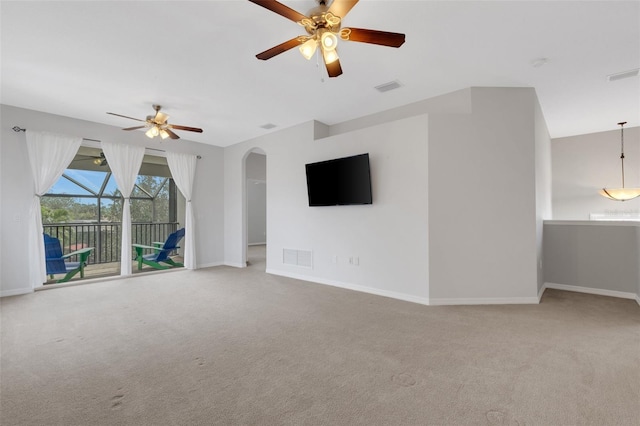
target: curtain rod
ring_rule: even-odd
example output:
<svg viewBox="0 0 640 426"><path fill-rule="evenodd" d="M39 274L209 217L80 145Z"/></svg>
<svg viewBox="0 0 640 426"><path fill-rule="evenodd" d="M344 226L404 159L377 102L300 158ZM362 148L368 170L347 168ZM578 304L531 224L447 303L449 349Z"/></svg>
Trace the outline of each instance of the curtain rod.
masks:
<svg viewBox="0 0 640 426"><path fill-rule="evenodd" d="M15 126L11 129L15 132L26 132L26 129L22 128L19 127L19 126ZM166 153L166 152L167 151L158 149L150 148L146 148L144 149L155 151ZM86 138L82 138L84 141L101 142L100 140ZM200 155L196 155L197 159L201 159L202 158Z"/></svg>
<svg viewBox="0 0 640 426"><path fill-rule="evenodd" d="M19 126L15 126L11 129L14 130L16 132L26 132L26 129L22 128L19 127ZM81 138L85 141L100 142L101 142L100 140L85 138Z"/></svg>

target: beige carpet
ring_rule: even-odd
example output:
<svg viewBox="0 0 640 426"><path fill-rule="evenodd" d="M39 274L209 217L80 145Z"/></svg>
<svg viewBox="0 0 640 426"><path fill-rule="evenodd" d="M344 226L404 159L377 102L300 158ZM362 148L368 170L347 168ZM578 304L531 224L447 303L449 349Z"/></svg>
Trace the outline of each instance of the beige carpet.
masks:
<svg viewBox="0 0 640 426"><path fill-rule="evenodd" d="M640 425L640 308L635 301L548 290L540 305L512 306L429 307L270 275L264 275L264 258L252 258L251 267L243 270L226 267L140 276L130 279L50 290L1 300L1 425L526 425Z"/></svg>

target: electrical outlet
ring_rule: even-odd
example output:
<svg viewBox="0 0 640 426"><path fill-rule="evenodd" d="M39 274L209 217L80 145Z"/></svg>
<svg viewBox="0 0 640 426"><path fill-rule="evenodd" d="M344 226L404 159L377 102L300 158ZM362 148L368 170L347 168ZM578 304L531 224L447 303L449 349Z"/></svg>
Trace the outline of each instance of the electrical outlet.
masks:
<svg viewBox="0 0 640 426"><path fill-rule="evenodd" d="M359 266L359 257L356 256L356 257L351 258L353 259L352 264L356 266Z"/></svg>
<svg viewBox="0 0 640 426"><path fill-rule="evenodd" d="M337 264L338 262L338 256L336 255L335 254L332 258L332 263Z"/></svg>

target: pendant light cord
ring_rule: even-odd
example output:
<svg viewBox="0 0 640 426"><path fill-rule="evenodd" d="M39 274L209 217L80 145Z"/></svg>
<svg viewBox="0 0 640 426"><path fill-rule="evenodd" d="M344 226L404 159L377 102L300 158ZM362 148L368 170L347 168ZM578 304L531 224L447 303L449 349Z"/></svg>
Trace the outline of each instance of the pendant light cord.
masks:
<svg viewBox="0 0 640 426"><path fill-rule="evenodd" d="M625 159L624 152L624 130L623 126L627 123L625 122L619 122L621 123L617 123L621 126L621 154L620 158L621 158L622 179L622 188L626 187L625 186L625 182L624 163L624 157Z"/></svg>

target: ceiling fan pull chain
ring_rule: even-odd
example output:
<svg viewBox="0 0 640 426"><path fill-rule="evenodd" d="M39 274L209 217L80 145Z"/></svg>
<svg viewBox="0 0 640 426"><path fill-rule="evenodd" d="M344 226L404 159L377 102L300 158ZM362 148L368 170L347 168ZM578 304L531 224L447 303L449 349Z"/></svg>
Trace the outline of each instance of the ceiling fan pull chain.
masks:
<svg viewBox="0 0 640 426"><path fill-rule="evenodd" d="M319 55L319 50L320 50L319 48L316 52L316 67L318 71L318 73L320 77L320 82L323 83L325 82L324 75L323 77L321 66L320 68Z"/></svg>

